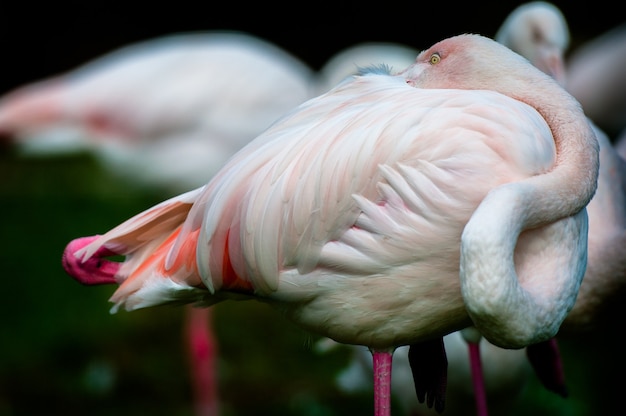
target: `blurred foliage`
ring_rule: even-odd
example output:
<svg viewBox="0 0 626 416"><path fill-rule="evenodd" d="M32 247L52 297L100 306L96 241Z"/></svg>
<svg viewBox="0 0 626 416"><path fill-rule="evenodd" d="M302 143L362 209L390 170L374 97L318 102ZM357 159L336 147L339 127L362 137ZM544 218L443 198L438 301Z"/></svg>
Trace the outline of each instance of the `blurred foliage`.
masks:
<svg viewBox="0 0 626 416"><path fill-rule="evenodd" d="M75 237L102 233L132 215L170 196L162 192L141 190L121 179L104 172L93 158L85 154L48 158L22 158L5 151L0 157L0 194L3 221L0 256L5 284L1 303L0 415L145 415L191 416L193 411L183 336L183 308L162 307L110 315L108 299L114 289L109 286L84 287L67 276L61 266L61 255L66 244ZM320 355L311 348L318 338L301 330L264 304L248 301L219 304L214 309L214 325L219 344L219 377L222 415L287 415L324 416L373 413L373 396L369 393L349 395L336 389L332 378L348 364L349 351L341 348ZM618 331L608 330L601 333L561 342L571 396L564 399L546 391L534 379L520 400L517 415L571 415L610 414L620 401L624 382L619 382L624 370Z"/></svg>

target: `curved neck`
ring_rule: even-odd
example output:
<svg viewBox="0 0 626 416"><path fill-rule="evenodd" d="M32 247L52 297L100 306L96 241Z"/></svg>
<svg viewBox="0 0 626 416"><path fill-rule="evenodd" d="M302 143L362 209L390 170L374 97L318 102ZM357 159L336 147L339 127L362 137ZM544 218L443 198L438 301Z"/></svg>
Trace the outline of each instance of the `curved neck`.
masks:
<svg viewBox="0 0 626 416"><path fill-rule="evenodd" d="M518 348L548 339L555 335L568 312L572 308L584 274L587 258L587 214L584 208L593 196L597 185L598 165L598 142L578 103L562 89L554 88L554 94L538 96L524 96L514 97L535 107L548 123L554 136L557 154L555 166L549 172L494 188L479 205L464 230L461 243L461 288L468 312L475 325L490 342L505 348ZM528 263L515 265L515 250L519 243L520 233L530 229L522 250L533 249L533 241L542 245L537 255L521 256L519 261ZM524 270L528 275L518 276L517 270Z"/></svg>
<svg viewBox="0 0 626 416"><path fill-rule="evenodd" d="M549 86L543 86L541 95L531 94L535 89L529 89L530 93L513 97L534 107L547 122L552 132L556 148L556 162L552 170L544 174L529 178L525 182L535 186L538 198L532 201L526 212L524 228L529 228L550 223L557 219L577 213L590 202L597 188L599 165L599 145L592 127L578 102L569 93L552 82ZM551 91L547 95L545 91Z"/></svg>

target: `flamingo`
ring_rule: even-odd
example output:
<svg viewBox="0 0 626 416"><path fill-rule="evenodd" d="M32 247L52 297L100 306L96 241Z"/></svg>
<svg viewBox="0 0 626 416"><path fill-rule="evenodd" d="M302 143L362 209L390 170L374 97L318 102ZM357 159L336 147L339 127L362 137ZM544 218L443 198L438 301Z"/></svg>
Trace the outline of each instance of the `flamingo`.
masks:
<svg viewBox="0 0 626 416"><path fill-rule="evenodd" d="M24 155L44 155L81 151L91 151L109 171L140 185L171 193L178 193L203 185L224 163L228 158L285 112L311 97L316 88L313 71L299 59L270 42L243 32L210 31L173 34L125 46L63 74L19 87L0 98L0 136L16 145Z"/></svg>
<svg viewBox="0 0 626 416"><path fill-rule="evenodd" d="M570 32L565 17L559 8L552 3L541 1L533 1L521 5L514 9L505 19L495 34L494 39L526 58L538 68L558 81L561 85L565 85L565 78L564 55L570 43Z"/></svg>
<svg viewBox="0 0 626 416"><path fill-rule="evenodd" d="M374 366L374 404L376 416L389 415L391 358L396 347L410 344L419 398L441 411L445 403L445 357L442 336L473 324L487 340L503 348L520 348L552 339L573 304L586 266L587 222L586 206L596 189L599 144L577 101L548 76L505 47L483 36L466 34L446 39L419 54L415 63L395 76L378 67L296 107L234 155L206 185L163 201L101 235L77 238L67 245L62 262L67 273L80 281L120 284L111 298L113 312L170 304L212 305L221 301L254 299L274 306L302 328L342 343L364 345L372 351ZM126 256L123 262L106 259L112 255Z"/></svg>
<svg viewBox="0 0 626 416"><path fill-rule="evenodd" d="M520 5L510 13L495 34L494 39L528 59L536 67L552 77L563 86L566 82L564 55L570 41L569 31L566 19L558 7L550 3L542 1L535 1ZM529 359L539 377L546 388L562 396L567 394L557 341L553 339L546 343L530 345L527 351ZM470 366L474 379L473 384L475 386L477 414L486 414L486 399L483 384L481 358L484 354L479 353L480 337L458 337L468 343ZM498 348L487 342L481 343L491 350ZM529 373L522 370L519 377L526 377ZM511 352L511 358L521 356L515 352ZM520 380L517 387L521 387L525 384ZM503 391L509 392L508 386L504 386ZM546 369L546 364L552 367ZM502 356L508 353L502 352Z"/></svg>
<svg viewBox="0 0 626 416"><path fill-rule="evenodd" d="M613 142L618 134L626 128L626 80L623 69L626 65L626 22L608 30L597 37L585 42L572 51L568 60L568 75L567 88L571 93L582 105L586 113L601 129L605 131Z"/></svg>

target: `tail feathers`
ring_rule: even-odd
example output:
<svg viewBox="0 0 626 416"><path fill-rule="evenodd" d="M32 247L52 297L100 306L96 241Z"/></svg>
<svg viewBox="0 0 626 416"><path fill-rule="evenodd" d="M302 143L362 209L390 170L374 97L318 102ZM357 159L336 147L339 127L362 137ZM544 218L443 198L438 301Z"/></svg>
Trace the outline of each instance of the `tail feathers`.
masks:
<svg viewBox="0 0 626 416"><path fill-rule="evenodd" d="M115 255L125 256L124 260L119 263L113 279L121 284L110 300L116 304L114 311L122 305L128 310L172 302L192 303L198 301L208 293L200 278L196 263L196 248L200 227L193 228L183 236L184 243L177 246L175 254L171 255L171 250L180 234L190 209L202 187L161 203L129 219L101 236L86 240L87 244L75 247L78 249L66 255L79 259L74 262L66 261L72 268L67 272L77 278L93 272L94 267L101 264L111 266L110 261L99 257ZM106 270L115 270L112 266Z"/></svg>
<svg viewBox="0 0 626 416"><path fill-rule="evenodd" d="M202 187L198 189L176 196L134 216L102 235L80 250L76 252L76 256L86 260L91 257L103 246L120 255L129 255L135 253L144 246L157 241L157 245L183 224L196 198L201 193Z"/></svg>
<svg viewBox="0 0 626 416"><path fill-rule="evenodd" d="M149 281L145 281L143 286L137 291L120 300L114 296L109 300L115 304L110 311L113 315L122 307L127 311L133 311L139 309L168 304L173 305L181 305L193 304L203 307L207 307L217 303L218 299L209 299L205 290L182 283L178 283L168 279L154 279Z"/></svg>
<svg viewBox="0 0 626 416"><path fill-rule="evenodd" d="M179 227L159 244L153 243L147 244L137 253L128 256L121 268L119 273L128 275L109 300L116 304L113 311L123 305L128 310L169 303L192 303L201 302L208 292L199 275L196 263L196 248L199 229L187 236L185 243L180 249L174 263L167 269L165 263L169 253L180 232Z"/></svg>
<svg viewBox="0 0 626 416"><path fill-rule="evenodd" d="M79 239L69 245L64 256L64 266L70 275L85 284L121 283L110 299L114 304L113 313L123 306L127 311L167 303L193 303L208 306L226 297L248 296L256 290L249 276L234 266L242 261L238 243L229 244L230 228L226 231L226 238L220 243L212 241L216 248L207 261L223 266L211 276L201 276L197 253L203 230L201 221L194 221L194 216L190 212L194 204L202 194L204 188L199 188L165 201L131 218L102 235ZM105 257L124 256L124 261L116 262ZM217 296L215 292L228 292Z"/></svg>
<svg viewBox="0 0 626 416"><path fill-rule="evenodd" d="M119 271L120 275L127 276L109 300L115 304L111 312L116 312L121 305L127 310L131 310L164 304L197 304L201 306L209 306L218 302L225 297L245 296L254 292L254 287L250 281L237 275L230 264L227 245L224 249L225 266L221 275L212 277L210 281L202 278L198 268L196 252L201 229L197 229L182 236L182 244L175 244L181 238L182 226L180 226L165 239L159 242L155 240L143 246L141 250L127 256ZM216 295L216 291L222 293Z"/></svg>

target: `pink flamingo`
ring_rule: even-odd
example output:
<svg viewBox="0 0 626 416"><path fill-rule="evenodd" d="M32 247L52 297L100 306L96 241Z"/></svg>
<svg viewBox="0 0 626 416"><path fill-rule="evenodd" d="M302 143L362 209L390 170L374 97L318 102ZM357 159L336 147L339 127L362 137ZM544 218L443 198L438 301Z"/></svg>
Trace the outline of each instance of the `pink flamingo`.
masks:
<svg viewBox="0 0 626 416"><path fill-rule="evenodd" d="M521 5L514 9L505 19L495 34L494 39L523 56L538 68L558 81L561 85L565 85L566 72L564 62L564 56L570 42L570 34L566 19L560 9L551 3L543 1L533 1Z"/></svg>
<svg viewBox="0 0 626 416"><path fill-rule="evenodd" d="M603 130L607 133L612 141L626 128L626 79L623 69L626 65L626 22L608 30L597 37L589 40L580 45L570 53L568 60L568 75L567 88L583 107L587 115Z"/></svg>
<svg viewBox="0 0 626 416"><path fill-rule="evenodd" d="M195 188L207 182L228 158L287 111L311 97L315 89L314 72L298 59L270 42L245 33L211 31L207 32L172 34L123 47L63 74L17 88L0 98L0 137L10 141L25 155L48 155L62 152L91 151L108 170L132 182L172 194Z"/></svg>
<svg viewBox="0 0 626 416"><path fill-rule="evenodd" d="M99 236L79 238L69 243L62 259L67 272L79 280L108 282L120 285L111 298L114 310L143 308L168 303L210 305L227 300L255 299L272 304L301 327L343 343L369 346L374 357L375 415L389 415L391 357L396 347L410 344L419 397L441 411L445 403L445 359L442 336L473 324L487 340L504 348L520 348L552 339L575 301L586 263L587 217L585 207L596 189L598 154L596 138L578 103L551 78L505 47L480 35L461 35L441 41L419 54L415 63L395 77L381 69L353 78L290 112L232 157L206 185L162 202ZM125 255L123 263L105 259L111 255Z"/></svg>

